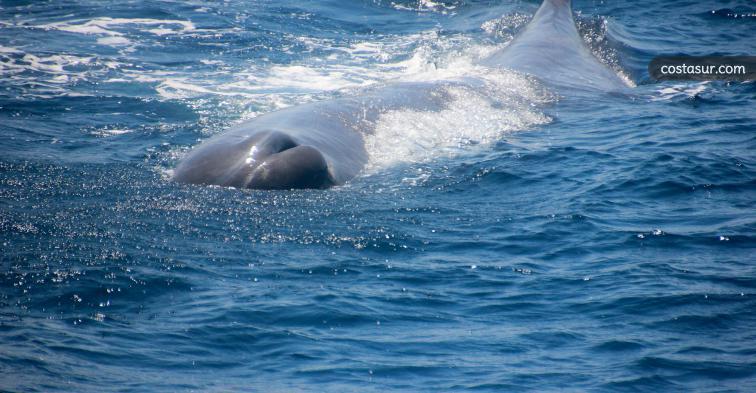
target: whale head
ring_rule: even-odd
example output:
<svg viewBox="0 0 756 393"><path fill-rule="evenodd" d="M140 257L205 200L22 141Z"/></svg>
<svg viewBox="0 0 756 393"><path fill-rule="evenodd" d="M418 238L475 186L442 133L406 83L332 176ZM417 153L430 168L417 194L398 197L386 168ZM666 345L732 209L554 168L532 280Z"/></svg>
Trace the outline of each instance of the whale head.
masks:
<svg viewBox="0 0 756 393"><path fill-rule="evenodd" d="M327 160L321 152L312 146L302 145L286 133L273 130L264 130L239 136L232 144L225 140L216 143L211 139L194 150L178 164L173 175L173 180L183 183L200 184L211 184L241 188L264 189L285 189L326 188L334 184Z"/></svg>

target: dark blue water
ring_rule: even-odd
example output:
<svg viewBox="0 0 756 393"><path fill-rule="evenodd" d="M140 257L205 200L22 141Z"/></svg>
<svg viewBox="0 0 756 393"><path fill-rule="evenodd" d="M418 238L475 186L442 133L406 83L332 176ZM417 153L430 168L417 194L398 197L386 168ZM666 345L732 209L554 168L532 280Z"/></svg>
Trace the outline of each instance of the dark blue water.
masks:
<svg viewBox="0 0 756 393"><path fill-rule="evenodd" d="M170 170L190 147L232 124L281 107L332 97L391 80L476 72L475 59L504 44L532 17L537 2L461 1L229 1L220 3L157 1L2 1L0 12L0 391L252 391L275 392L322 391L756 391L756 88L753 83L651 82L645 67L656 54L756 54L756 8L750 1L574 1L581 32L596 55L637 86L630 96L554 92L532 80L508 74L498 81L506 106L463 105L434 119L412 112L389 115L370 142L372 164L362 177L331 190L256 191L180 185L169 182Z"/></svg>

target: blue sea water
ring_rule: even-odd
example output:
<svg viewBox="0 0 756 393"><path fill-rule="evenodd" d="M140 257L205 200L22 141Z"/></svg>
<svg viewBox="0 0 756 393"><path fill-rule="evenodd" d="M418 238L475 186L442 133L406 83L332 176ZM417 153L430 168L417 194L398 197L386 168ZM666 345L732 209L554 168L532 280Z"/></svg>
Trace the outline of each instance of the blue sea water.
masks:
<svg viewBox="0 0 756 393"><path fill-rule="evenodd" d="M0 391L140 392L211 391L309 392L442 391L752 392L756 390L756 90L754 83L651 81L646 66L656 55L756 55L756 8L751 1L574 1L580 32L597 56L636 86L630 95L570 94L505 71L495 82L506 104L497 108L464 96L447 112L430 116L410 111L388 115L368 143L372 164L348 185L325 190L261 191L182 185L169 182L171 168L194 145L236 123L282 107L334 97L396 80L481 72L474 60L507 43L535 12L537 1L409 0L101 1L0 1L0 9Z"/></svg>

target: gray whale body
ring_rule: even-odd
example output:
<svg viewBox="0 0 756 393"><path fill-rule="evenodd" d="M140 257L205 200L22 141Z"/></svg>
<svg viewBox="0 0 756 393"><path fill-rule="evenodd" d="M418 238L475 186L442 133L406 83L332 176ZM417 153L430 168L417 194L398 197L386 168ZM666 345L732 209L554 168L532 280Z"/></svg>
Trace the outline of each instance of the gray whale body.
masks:
<svg viewBox="0 0 756 393"><path fill-rule="evenodd" d="M356 176L368 162L363 136L372 133L380 115L391 110L441 111L452 101L446 88L456 85L478 89L484 82L472 77L463 80L414 83L396 83L363 91L360 95L301 105L269 113L243 123L205 141L190 151L175 168L172 178L176 182L244 188L267 189L324 188L342 184ZM575 26L569 0L545 0L531 21L511 43L482 61L482 66L509 69L532 75L544 82L558 88L577 88L601 91L622 91L628 87L615 73L600 62L584 44Z"/></svg>

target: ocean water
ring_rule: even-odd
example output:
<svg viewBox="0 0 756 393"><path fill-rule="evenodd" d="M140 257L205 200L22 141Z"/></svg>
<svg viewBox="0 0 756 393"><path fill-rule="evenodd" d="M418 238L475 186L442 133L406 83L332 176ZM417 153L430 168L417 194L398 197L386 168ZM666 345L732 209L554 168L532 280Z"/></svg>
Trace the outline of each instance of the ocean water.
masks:
<svg viewBox="0 0 756 393"><path fill-rule="evenodd" d="M0 15L0 391L65 391L454 392L461 391L754 392L756 387L756 87L753 83L651 81L646 66L656 55L756 54L756 7L751 1L574 1L579 29L595 55L637 87L628 96L555 91L528 76L476 67L476 60L503 46L526 24L538 6L536 1L417 0L81 1L1 1ZM366 141L372 159L363 174L346 185L326 190L262 191L181 185L168 181L172 167L193 146L233 124L283 107L335 97L396 80L434 80L473 74L488 81L497 103L471 91L458 91L455 103L438 115L401 111L386 114Z"/></svg>

